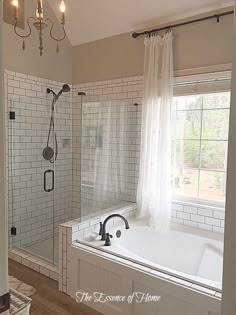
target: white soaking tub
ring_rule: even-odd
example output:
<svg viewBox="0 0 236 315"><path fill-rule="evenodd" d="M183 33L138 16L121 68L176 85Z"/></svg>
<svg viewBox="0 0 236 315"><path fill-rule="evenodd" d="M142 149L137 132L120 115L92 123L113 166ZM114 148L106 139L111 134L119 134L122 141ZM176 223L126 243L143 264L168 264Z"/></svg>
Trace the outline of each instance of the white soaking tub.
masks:
<svg viewBox="0 0 236 315"><path fill-rule="evenodd" d="M111 239L112 246L104 246L104 241L101 241L99 235L96 240L90 240L90 235L85 235L84 240L77 240L90 246L98 248L103 251L112 253L121 257L168 274L201 285L211 289L215 289L220 292L222 287L223 259L223 236L215 233L208 232L182 226L174 225L170 231L166 232L159 232L140 222L131 222L129 231L122 228L120 239L116 237L116 232L119 227L107 231L114 236Z"/></svg>
<svg viewBox="0 0 236 315"><path fill-rule="evenodd" d="M92 300L83 302L105 315L144 315L220 315L223 259L223 235L206 231L202 231L188 227L175 225L166 233L161 233L147 226L145 222L137 221L130 222L130 230L124 230L124 223L120 221L118 227L108 223L107 231L114 236L111 240L111 246L105 246L99 235L94 239L94 229L84 233L76 232L80 237L74 239L68 250L69 259L68 282L68 294L77 300L77 293L85 292L92 296L96 292L101 292L109 296L121 296L130 297L139 292L149 295L160 297L160 303L129 303L125 300L121 303L96 303ZM121 237L116 237L117 230L121 230ZM87 228L90 224L87 222L83 222Z"/></svg>

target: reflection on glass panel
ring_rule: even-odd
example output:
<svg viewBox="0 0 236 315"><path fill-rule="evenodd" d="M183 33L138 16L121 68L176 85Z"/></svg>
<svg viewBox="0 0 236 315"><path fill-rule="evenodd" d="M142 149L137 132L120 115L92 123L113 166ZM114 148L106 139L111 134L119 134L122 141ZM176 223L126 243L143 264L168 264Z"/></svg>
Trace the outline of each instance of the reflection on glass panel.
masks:
<svg viewBox="0 0 236 315"><path fill-rule="evenodd" d="M227 164L227 151L228 153L227 146L227 141L202 141L201 150L201 168L215 170L226 170Z"/></svg>
<svg viewBox="0 0 236 315"><path fill-rule="evenodd" d="M201 125L201 113L200 109L195 111L177 111L176 124L176 138L179 139L200 139Z"/></svg>
<svg viewBox="0 0 236 315"><path fill-rule="evenodd" d="M224 202L225 198L226 186L226 173L224 172L204 171L200 171L200 178L199 199L203 199L215 201Z"/></svg>
<svg viewBox="0 0 236 315"><path fill-rule="evenodd" d="M195 95L193 96L187 96L175 97L174 99L174 103L177 111L184 110L189 110L202 109L202 96L200 95Z"/></svg>
<svg viewBox="0 0 236 315"><path fill-rule="evenodd" d="M101 125L99 125L99 112L101 107L101 103L97 102L89 102L84 104L82 110L82 122L83 120L82 128L81 147L82 149L81 156L83 163L81 163L81 177L82 185L87 185L92 187L94 185L94 181L95 159L96 151L102 144L101 140L103 131Z"/></svg>
<svg viewBox="0 0 236 315"><path fill-rule="evenodd" d="M203 112L202 127L202 139L212 139L216 140L218 139L222 139L226 140L228 138L229 120L229 109L224 109L222 110L204 110Z"/></svg>
<svg viewBox="0 0 236 315"><path fill-rule="evenodd" d="M200 145L200 141L194 140L177 140L176 143L176 166L180 168L199 168L199 157Z"/></svg>
<svg viewBox="0 0 236 315"><path fill-rule="evenodd" d="M82 104L81 149L81 217L84 218L88 215L100 211L119 205L125 201L136 200L126 196L129 189L134 192L136 188L136 182L128 180L136 171L127 167L134 158L135 148L134 139L136 135L138 112L136 107L130 107L130 104L114 100L108 100L100 102L87 102ZM127 147L129 151L127 154Z"/></svg>
<svg viewBox="0 0 236 315"><path fill-rule="evenodd" d="M198 170L192 170L190 169L186 170L178 168L179 169L176 169L174 181L175 193L176 195L180 195L190 197L197 198L198 196L198 174L199 174Z"/></svg>
<svg viewBox="0 0 236 315"><path fill-rule="evenodd" d="M216 93L208 94L204 95L203 100L203 109L207 109L226 108L230 108L230 92L226 92L222 93Z"/></svg>

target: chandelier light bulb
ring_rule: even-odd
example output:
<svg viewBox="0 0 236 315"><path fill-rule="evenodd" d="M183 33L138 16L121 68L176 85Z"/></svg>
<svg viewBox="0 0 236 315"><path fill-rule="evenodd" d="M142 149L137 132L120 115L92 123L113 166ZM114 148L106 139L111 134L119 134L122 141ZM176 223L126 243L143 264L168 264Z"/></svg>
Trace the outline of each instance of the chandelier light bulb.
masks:
<svg viewBox="0 0 236 315"><path fill-rule="evenodd" d="M65 1L63 0L61 0L60 7L60 11L63 13L65 13L66 8L65 3Z"/></svg>
<svg viewBox="0 0 236 315"><path fill-rule="evenodd" d="M37 0L37 5L36 14L37 18L39 18L43 19L43 1L41 0Z"/></svg>
<svg viewBox="0 0 236 315"><path fill-rule="evenodd" d="M12 0L12 4L14 9L14 15L13 13L15 21L17 22L18 20L18 7L19 5L18 0Z"/></svg>
<svg viewBox="0 0 236 315"><path fill-rule="evenodd" d="M14 7L18 7L19 5L18 0L13 0L12 3L12 4Z"/></svg>

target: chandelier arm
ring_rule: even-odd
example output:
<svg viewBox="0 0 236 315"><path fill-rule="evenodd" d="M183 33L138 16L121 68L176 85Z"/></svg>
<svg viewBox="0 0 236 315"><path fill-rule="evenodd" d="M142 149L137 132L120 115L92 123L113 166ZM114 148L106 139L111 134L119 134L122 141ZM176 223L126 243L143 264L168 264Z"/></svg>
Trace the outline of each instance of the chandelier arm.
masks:
<svg viewBox="0 0 236 315"><path fill-rule="evenodd" d="M37 20L33 17L29 17L27 20L27 24L29 29L29 33L25 35L22 35L17 32L18 19L15 23L14 28L14 30L15 34L19 37L24 39L29 37L31 35L32 31L29 21L31 20L29 19L33 19L35 21Z"/></svg>
<svg viewBox="0 0 236 315"><path fill-rule="evenodd" d="M50 29L50 35L52 39L58 42L63 41L66 37L66 32L63 24L62 28L63 32L63 36L62 38L58 38L54 37L52 33L54 25L54 23L52 19L51 18L47 18L45 21L45 22L49 21L53 24L52 25Z"/></svg>

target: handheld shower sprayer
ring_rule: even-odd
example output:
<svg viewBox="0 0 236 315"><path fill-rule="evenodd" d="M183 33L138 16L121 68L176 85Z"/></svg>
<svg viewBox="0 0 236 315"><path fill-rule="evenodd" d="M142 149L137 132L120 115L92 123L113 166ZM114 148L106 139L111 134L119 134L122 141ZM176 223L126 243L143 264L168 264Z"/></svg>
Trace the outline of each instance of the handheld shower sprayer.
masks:
<svg viewBox="0 0 236 315"><path fill-rule="evenodd" d="M48 88L46 90L48 94L53 94L53 98L51 108L51 113L50 124L48 133L47 144L43 151L42 156L43 154L44 159L49 161L52 163L54 163L57 159L58 151L58 147L57 136L55 130L54 115L55 105L62 93L65 93L70 92L71 89L70 88L68 84L64 84L62 87L62 89L56 94L52 89ZM51 132L53 133L53 135L55 142L55 153L53 148L49 146L49 144Z"/></svg>
<svg viewBox="0 0 236 315"><path fill-rule="evenodd" d="M48 94L52 93L55 98L56 102L57 101L62 93L65 93L70 92L71 89L70 88L68 84L64 84L62 87L62 89L56 94L52 89L48 88L46 89L48 90L46 90Z"/></svg>

